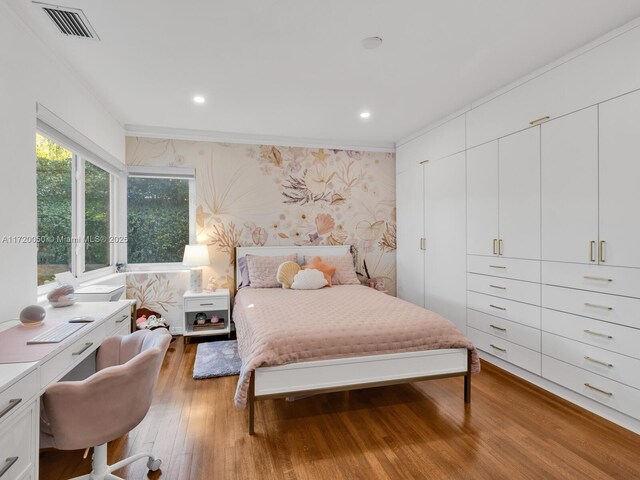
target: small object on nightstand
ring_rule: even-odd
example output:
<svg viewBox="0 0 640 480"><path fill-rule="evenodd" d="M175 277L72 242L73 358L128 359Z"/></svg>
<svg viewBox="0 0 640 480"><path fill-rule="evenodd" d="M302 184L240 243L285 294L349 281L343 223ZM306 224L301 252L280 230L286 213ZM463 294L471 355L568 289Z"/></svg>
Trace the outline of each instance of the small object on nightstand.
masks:
<svg viewBox="0 0 640 480"><path fill-rule="evenodd" d="M215 292L217 288L217 284L215 279L212 275L209 279L207 286L205 290L205 291L210 292Z"/></svg>
<svg viewBox="0 0 640 480"><path fill-rule="evenodd" d="M210 265L210 259L207 245L201 244L195 244L193 245L186 245L183 258L183 265L190 267L190 288L192 292L197 293L202 292L202 269L201 267Z"/></svg>

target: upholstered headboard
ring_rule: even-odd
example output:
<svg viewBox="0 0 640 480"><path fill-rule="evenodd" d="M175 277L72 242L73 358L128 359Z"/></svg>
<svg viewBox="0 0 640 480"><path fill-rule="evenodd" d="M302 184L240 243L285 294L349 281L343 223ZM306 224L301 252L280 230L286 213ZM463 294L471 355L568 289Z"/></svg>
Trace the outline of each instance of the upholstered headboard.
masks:
<svg viewBox="0 0 640 480"><path fill-rule="evenodd" d="M237 259L246 255L273 256L279 256L297 253L298 259L298 263L302 264L304 261L304 256L314 256L345 255L350 253L351 249L350 245L339 245L337 246L272 246L236 247L236 263L235 268L236 288L240 285L241 279Z"/></svg>

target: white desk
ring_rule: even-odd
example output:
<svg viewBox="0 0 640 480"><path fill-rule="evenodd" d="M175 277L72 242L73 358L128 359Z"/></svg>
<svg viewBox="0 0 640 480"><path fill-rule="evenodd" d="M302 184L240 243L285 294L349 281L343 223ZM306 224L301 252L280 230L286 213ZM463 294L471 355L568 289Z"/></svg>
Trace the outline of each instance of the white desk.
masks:
<svg viewBox="0 0 640 480"><path fill-rule="evenodd" d="M130 333L130 301L119 301L117 302L97 302L77 303L71 307L59 308L47 308L47 319L65 319L80 315L92 315L97 319L63 341L49 354L36 362L0 364L0 480L38 480L38 474L40 397L52 383L59 381L86 360L94 357L95 352L105 338L115 335Z"/></svg>

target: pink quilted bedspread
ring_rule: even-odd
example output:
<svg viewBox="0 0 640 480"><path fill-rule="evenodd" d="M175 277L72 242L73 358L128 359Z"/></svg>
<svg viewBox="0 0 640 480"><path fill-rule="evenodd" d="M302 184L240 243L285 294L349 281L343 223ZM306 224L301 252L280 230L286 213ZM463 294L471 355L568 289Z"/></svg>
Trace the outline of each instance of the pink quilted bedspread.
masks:
<svg viewBox="0 0 640 480"><path fill-rule="evenodd" d="M236 294L233 316L237 333L239 354L242 360L242 367L235 396L235 406L242 408L246 405L251 374L258 367L336 358L448 348L468 348L472 353L472 374L480 371L479 357L472 343L449 321L435 313L407 302L363 286L355 285L342 285L310 291L275 288L243 288Z"/></svg>

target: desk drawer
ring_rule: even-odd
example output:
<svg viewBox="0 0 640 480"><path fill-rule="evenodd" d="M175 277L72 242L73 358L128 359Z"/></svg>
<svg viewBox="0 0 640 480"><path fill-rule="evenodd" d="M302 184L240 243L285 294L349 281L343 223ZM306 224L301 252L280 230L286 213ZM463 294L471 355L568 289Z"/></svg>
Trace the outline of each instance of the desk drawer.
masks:
<svg viewBox="0 0 640 480"><path fill-rule="evenodd" d="M632 357L640 359L640 330L618 325L611 323L542 308L542 330L581 342Z"/></svg>
<svg viewBox="0 0 640 480"><path fill-rule="evenodd" d="M539 329L540 327L540 307L518 302L469 291L467 294L467 304L469 308L525 325Z"/></svg>
<svg viewBox="0 0 640 480"><path fill-rule="evenodd" d="M39 390L37 371L34 370L1 392L0 393L0 428L22 407L32 398L38 394ZM3 452L0 449L0 454Z"/></svg>
<svg viewBox="0 0 640 480"><path fill-rule="evenodd" d="M93 353L98 348L100 344L106 337L106 326L104 322L94 329L76 340L76 341L43 364L41 368L41 388L44 388L61 377L82 360Z"/></svg>
<svg viewBox="0 0 640 480"><path fill-rule="evenodd" d="M542 283L546 284L599 292L640 298L640 269L613 267L600 265L575 264L555 262L542 262Z"/></svg>
<svg viewBox="0 0 640 480"><path fill-rule="evenodd" d="M192 299L185 299L185 312L197 312L204 311L223 310L227 310L227 298L222 297L220 298Z"/></svg>
<svg viewBox="0 0 640 480"><path fill-rule="evenodd" d="M467 335L476 348L488 353L536 374L540 376L540 353L521 346L497 337L480 331L473 328L467 328Z"/></svg>
<svg viewBox="0 0 640 480"><path fill-rule="evenodd" d="M593 400L640 420L640 391L628 386L574 366L545 355L542 355L542 376L556 383L581 394Z"/></svg>
<svg viewBox="0 0 640 480"><path fill-rule="evenodd" d="M640 360L585 344L549 333L543 333L542 340L542 353L586 370L635 388L640 389Z"/></svg>
<svg viewBox="0 0 640 480"><path fill-rule="evenodd" d="M606 321L636 328L640 328L640 299L626 297L553 286L543 285L542 294L543 306L547 308Z"/></svg>
<svg viewBox="0 0 640 480"><path fill-rule="evenodd" d="M467 273L467 286L468 290L535 305L540 305L541 295L540 284L510 279L493 277L491 276Z"/></svg>
<svg viewBox="0 0 640 480"><path fill-rule="evenodd" d="M467 255L467 272L521 280L532 282L540 282L540 261L534 260L511 259L496 257L490 257L474 255Z"/></svg>
<svg viewBox="0 0 640 480"><path fill-rule="evenodd" d="M35 435L36 408L37 402L33 401L30 407L14 420L3 425L0 431L0 472L4 472L0 480L18 480L29 471L32 471L35 463L36 448Z"/></svg>
<svg viewBox="0 0 640 480"><path fill-rule="evenodd" d="M127 323L130 324L130 308L125 308L113 315L105 321L107 334L109 336L116 335L122 325Z"/></svg>
<svg viewBox="0 0 640 480"><path fill-rule="evenodd" d="M540 330L473 310L467 309L467 325L483 332L525 347L535 351L540 351Z"/></svg>

